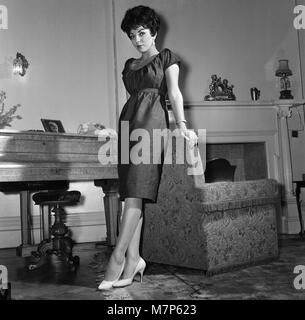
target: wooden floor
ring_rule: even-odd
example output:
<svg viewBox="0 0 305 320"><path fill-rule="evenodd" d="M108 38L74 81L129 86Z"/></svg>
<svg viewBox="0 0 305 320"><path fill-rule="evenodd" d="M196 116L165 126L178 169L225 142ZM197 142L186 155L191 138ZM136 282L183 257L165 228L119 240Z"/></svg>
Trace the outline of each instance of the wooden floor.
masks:
<svg viewBox="0 0 305 320"><path fill-rule="evenodd" d="M236 300L241 299L245 300L296 299L305 299L305 288L298 290L294 287L294 280L297 275L293 273L295 265L305 265L305 240L295 237L279 240L280 257L277 261L259 266L254 266L237 271L206 277L202 271L157 264L148 263L142 284L136 281L129 287L113 289L102 292L97 290L98 283L102 280L103 276L111 250L105 246L92 243L79 244L74 247L74 255L80 256L80 268L75 272L71 272L55 257L38 269L30 271L27 267L27 260L16 256L15 249L0 249L0 265L5 265L8 269L9 282L11 283L11 295L13 300L186 300Z"/></svg>

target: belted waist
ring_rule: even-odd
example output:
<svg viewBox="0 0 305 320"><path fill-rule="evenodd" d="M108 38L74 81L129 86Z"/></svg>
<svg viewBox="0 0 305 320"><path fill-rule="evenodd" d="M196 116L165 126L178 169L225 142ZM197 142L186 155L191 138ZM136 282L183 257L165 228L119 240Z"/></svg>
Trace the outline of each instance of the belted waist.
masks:
<svg viewBox="0 0 305 320"><path fill-rule="evenodd" d="M142 89L138 91L132 93L131 95L138 95L139 93L146 92L150 92L157 93L162 96L165 96L165 94L161 92L158 88L145 88L143 89Z"/></svg>

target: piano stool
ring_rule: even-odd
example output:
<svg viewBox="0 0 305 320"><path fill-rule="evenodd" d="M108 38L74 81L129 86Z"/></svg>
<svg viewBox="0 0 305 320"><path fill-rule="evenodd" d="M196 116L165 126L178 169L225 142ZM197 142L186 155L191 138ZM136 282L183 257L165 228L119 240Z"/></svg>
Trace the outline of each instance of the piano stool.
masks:
<svg viewBox="0 0 305 320"><path fill-rule="evenodd" d="M53 254L59 257L62 261L66 263L71 270L75 271L79 265L80 261L78 256L72 256L73 241L68 234L69 231L64 222L65 210L61 207L68 205L73 205L79 202L81 195L80 191L48 191L46 192L39 192L34 194L32 198L36 205L40 205L40 217L44 218L44 206L48 206L53 209L47 212L54 212L55 220L49 231L44 230L43 239L39 245L37 251L33 251L31 257L31 261L28 267L30 271L36 269L44 264L46 257Z"/></svg>

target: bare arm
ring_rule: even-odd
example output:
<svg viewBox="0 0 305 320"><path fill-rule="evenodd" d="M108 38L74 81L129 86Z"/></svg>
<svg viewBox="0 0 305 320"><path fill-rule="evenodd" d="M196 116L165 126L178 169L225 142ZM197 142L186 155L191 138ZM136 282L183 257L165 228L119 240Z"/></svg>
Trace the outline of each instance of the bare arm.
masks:
<svg viewBox="0 0 305 320"><path fill-rule="evenodd" d="M167 68L165 72L167 84L168 94L169 98L173 111L177 126L181 131L182 136L184 136L190 143L192 145L196 144L198 138L194 132L195 131L188 130L185 122L180 120L185 120L184 110L183 105L183 97L179 87L178 81L179 77L179 67L176 63Z"/></svg>
<svg viewBox="0 0 305 320"><path fill-rule="evenodd" d="M169 98L173 111L176 122L179 128L184 129L186 129L186 126L184 122L180 122L180 120L185 120L183 105L183 97L179 88L178 82L179 76L179 66L176 64L174 64L167 68L165 72L167 84Z"/></svg>

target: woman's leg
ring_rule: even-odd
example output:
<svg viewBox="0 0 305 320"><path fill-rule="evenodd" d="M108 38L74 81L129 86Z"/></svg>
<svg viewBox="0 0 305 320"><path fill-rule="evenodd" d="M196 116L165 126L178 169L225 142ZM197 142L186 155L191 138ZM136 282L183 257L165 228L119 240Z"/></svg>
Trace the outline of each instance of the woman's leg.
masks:
<svg viewBox="0 0 305 320"><path fill-rule="evenodd" d="M136 198L126 198L125 201L124 209L120 231L117 243L109 261L105 275L105 281L112 281L117 278L122 266L125 256L126 251L130 244L138 227L140 220L142 216L142 199Z"/></svg>
<svg viewBox="0 0 305 320"><path fill-rule="evenodd" d="M132 277L134 271L136 267L140 257L139 249L140 247L140 242L141 234L143 219L143 215L142 215L139 221L134 234L127 249L126 260L126 262L122 279L126 279Z"/></svg>

